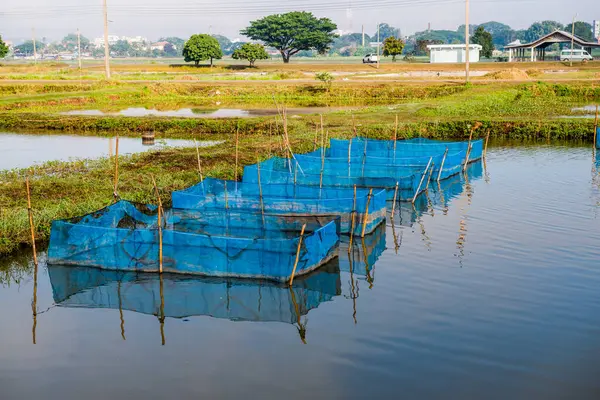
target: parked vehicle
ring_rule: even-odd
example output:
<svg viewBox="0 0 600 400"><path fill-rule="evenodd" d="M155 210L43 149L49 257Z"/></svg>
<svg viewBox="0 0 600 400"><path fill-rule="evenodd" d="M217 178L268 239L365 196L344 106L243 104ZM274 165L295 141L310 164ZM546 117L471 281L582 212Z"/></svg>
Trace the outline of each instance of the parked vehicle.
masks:
<svg viewBox="0 0 600 400"><path fill-rule="evenodd" d="M363 63L365 64L372 63L376 63L379 61L379 57L375 54L367 54L363 59Z"/></svg>
<svg viewBox="0 0 600 400"><path fill-rule="evenodd" d="M574 50L568 49L570 50L565 50L561 51L560 56L561 61L565 62L566 61L580 61L584 62L593 60L593 58L587 51L579 49L572 49Z"/></svg>

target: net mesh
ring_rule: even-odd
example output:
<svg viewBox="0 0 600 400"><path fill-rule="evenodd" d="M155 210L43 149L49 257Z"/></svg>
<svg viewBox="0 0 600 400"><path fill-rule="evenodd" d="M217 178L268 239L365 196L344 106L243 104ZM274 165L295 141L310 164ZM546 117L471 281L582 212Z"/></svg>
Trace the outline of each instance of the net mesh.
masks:
<svg viewBox="0 0 600 400"><path fill-rule="evenodd" d="M302 240L296 275L303 275L315 269L336 255L339 238L339 218L264 214L216 210L206 211L171 209L165 211L162 219L163 271L175 273L271 279L281 281L289 279L295 262L301 228L306 223L306 232ZM101 210L82 217L53 222L48 256L50 264L62 264L97 267L116 270L157 272L159 268L159 240L158 215L156 207L121 201Z"/></svg>
<svg viewBox="0 0 600 400"><path fill-rule="evenodd" d="M357 189L355 201L353 189L309 186L286 184L266 184L259 187L258 183L227 181L208 178L200 183L185 190L174 192L172 196L174 208L179 209L207 210L220 209L261 211L264 207L265 212L270 213L296 215L327 216L339 216L341 233L348 234L352 229L351 221L353 211L355 214L354 234L360 234L366 222L365 233L370 233L385 220L386 204L386 193L383 189L375 192L369 198L369 190L363 189Z"/></svg>

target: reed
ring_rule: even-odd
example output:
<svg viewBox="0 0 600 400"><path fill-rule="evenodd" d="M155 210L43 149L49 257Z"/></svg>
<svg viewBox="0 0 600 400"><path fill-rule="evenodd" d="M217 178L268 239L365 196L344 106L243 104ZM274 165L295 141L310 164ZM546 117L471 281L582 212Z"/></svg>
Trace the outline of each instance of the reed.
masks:
<svg viewBox="0 0 600 400"><path fill-rule="evenodd" d="M301 230L301 234L299 239L295 261L293 268L293 269L289 282L289 283L290 288L293 284L294 277L296 272L297 266L299 262L301 248L303 240L306 224L304 224Z"/></svg>

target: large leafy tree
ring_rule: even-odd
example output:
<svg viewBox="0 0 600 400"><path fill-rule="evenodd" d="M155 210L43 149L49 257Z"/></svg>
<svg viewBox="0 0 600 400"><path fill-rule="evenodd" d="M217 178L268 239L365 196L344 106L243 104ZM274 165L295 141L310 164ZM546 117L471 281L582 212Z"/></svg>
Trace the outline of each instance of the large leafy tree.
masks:
<svg viewBox="0 0 600 400"><path fill-rule="evenodd" d="M400 55L405 47L405 43L401 39L393 37L389 37L384 40L383 45L383 54L385 57L392 56L392 61L395 62L396 60L396 56Z"/></svg>
<svg viewBox="0 0 600 400"><path fill-rule="evenodd" d="M246 43L240 48L235 50L232 54L232 58L235 59L248 60L251 68L254 66L256 60L264 60L269 59L269 55L266 51L263 45L259 44L250 43Z"/></svg>
<svg viewBox="0 0 600 400"><path fill-rule="evenodd" d="M486 31L483 26L479 26L476 30L474 34L470 39L471 43L481 45L483 48L481 53L483 57L487 58L491 58L495 47L494 47L492 34Z"/></svg>
<svg viewBox="0 0 600 400"><path fill-rule="evenodd" d="M77 51L78 47L77 34L75 33L70 33L63 38L61 42L62 47L67 50L72 51ZM81 47L82 51L88 49L90 42L86 37L80 35L80 39Z"/></svg>
<svg viewBox="0 0 600 400"><path fill-rule="evenodd" d="M592 28L591 24L580 21L576 21L575 24L575 35L584 40L590 42L594 41L593 35ZM570 34L572 32L573 24L569 24L563 29Z"/></svg>
<svg viewBox="0 0 600 400"><path fill-rule="evenodd" d="M0 58L4 58L8 53L9 49L8 47L2 39L1 35L0 37Z"/></svg>
<svg viewBox="0 0 600 400"><path fill-rule="evenodd" d="M33 55L34 49L33 40L29 40L19 45L15 46L15 53L25 54L29 55ZM45 47L45 44L41 42L36 42L36 51L39 52Z"/></svg>
<svg viewBox="0 0 600 400"><path fill-rule="evenodd" d="M223 55L219 42L212 36L205 34L196 34L191 36L189 40L185 44L183 50L183 55L186 62L194 61L197 66L200 61L209 60L213 66L213 59L221 59Z"/></svg>
<svg viewBox="0 0 600 400"><path fill-rule="evenodd" d="M334 32L337 28L337 25L327 18L316 18L312 13L306 12L291 12L284 14L277 14L265 17L251 22L249 27L241 31L241 34L245 35L254 40L258 40L276 49L281 53L284 63L289 63L290 57L304 50L315 50L322 54L328 50L337 36Z"/></svg>

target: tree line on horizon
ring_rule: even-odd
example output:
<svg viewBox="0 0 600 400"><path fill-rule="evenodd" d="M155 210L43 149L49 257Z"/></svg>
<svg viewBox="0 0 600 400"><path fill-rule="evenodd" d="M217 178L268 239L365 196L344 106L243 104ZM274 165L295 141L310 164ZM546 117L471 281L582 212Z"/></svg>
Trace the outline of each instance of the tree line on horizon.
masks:
<svg viewBox="0 0 600 400"><path fill-rule="evenodd" d="M184 57L186 62L212 61L226 56L246 60L253 66L256 61L269 58L268 49L276 50L285 64L294 56L336 55L343 56L362 56L377 51L370 44L378 39L383 43L382 54L396 59L399 54L416 55L423 55L427 53L427 44L457 44L465 42L465 25L459 26L456 31L446 30L429 30L416 33L408 37L402 38L399 29L387 23L379 24L379 30L370 35L359 33L336 35L337 25L328 18L318 18L309 12L291 12L267 16L250 22L249 26L240 32L254 42L234 42L222 35L194 34L187 40L176 37L161 37L158 42L167 42L163 50L151 50L146 46L121 40L109 46L112 56L131 57ZM557 21L547 21L535 22L528 29L516 30L503 23L491 21L477 25L470 25L471 41L483 46L483 57L491 57L493 49L501 49L512 41L530 42L556 30L572 31L573 24L564 25ZM72 33L67 35L59 42L47 44L43 41L36 44L38 52L77 51L77 36ZM591 25L578 20L574 27L575 35L587 41L594 41ZM81 35L81 44L82 52L88 52L95 56L102 57L104 49L95 48L87 38ZM15 53L33 54L33 42L30 40L14 47ZM7 55L8 49L0 37L0 59Z"/></svg>

